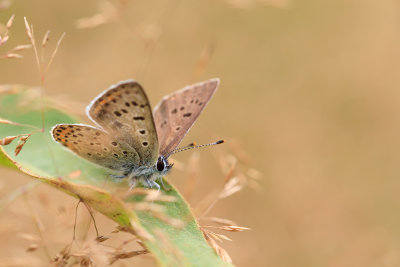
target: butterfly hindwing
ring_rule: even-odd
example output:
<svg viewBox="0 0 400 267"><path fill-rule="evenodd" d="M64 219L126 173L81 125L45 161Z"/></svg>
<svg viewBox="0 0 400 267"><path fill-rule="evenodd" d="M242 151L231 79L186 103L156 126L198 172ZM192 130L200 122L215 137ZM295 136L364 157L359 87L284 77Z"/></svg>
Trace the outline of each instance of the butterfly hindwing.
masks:
<svg viewBox="0 0 400 267"><path fill-rule="evenodd" d="M177 147L188 131L192 126L215 92L219 84L219 79L210 79L210 80L200 83L188 86L168 96L164 97L161 101L155 108L153 113L157 131L161 155L165 155Z"/></svg>
<svg viewBox="0 0 400 267"><path fill-rule="evenodd" d="M94 127L78 124L58 124L52 128L52 135L55 141L60 143L78 155L92 162L107 168L122 171L139 165L139 157L136 151L132 149L129 145L120 140L114 139L107 133Z"/></svg>
<svg viewBox="0 0 400 267"><path fill-rule="evenodd" d="M112 136L125 142L136 150L140 159L140 163L148 166L152 165L156 162L158 155L158 141L150 104L146 95L142 87L136 81L128 80L119 83L113 86L100 95L88 106L87 111L90 118Z"/></svg>

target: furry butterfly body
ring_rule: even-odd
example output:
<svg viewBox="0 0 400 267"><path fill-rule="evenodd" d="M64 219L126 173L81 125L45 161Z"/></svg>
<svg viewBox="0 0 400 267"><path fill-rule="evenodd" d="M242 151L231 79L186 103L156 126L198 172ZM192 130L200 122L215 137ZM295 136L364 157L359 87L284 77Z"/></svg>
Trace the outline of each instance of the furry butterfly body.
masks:
<svg viewBox="0 0 400 267"><path fill-rule="evenodd" d="M128 178L131 188L135 186L138 180L146 186L160 188L155 181L162 178L171 170L172 164L168 164L168 157L177 147L218 88L219 79L212 79L207 81L189 86L163 98L153 111L144 90L140 84L133 80L123 81L111 87L95 98L87 108L87 115L95 123L97 127L81 124L59 124L53 127L51 132L54 140L60 143L73 152L87 160L116 172L115 177Z"/></svg>

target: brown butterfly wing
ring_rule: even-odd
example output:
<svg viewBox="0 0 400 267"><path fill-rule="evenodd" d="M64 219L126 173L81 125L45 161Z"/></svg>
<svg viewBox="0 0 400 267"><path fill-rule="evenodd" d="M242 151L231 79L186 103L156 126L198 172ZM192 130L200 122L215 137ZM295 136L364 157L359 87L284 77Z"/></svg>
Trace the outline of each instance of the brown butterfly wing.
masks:
<svg viewBox="0 0 400 267"><path fill-rule="evenodd" d="M164 156L177 147L183 138L192 126L217 89L219 84L219 79L215 78L203 82L188 86L170 95L164 97L161 101L155 108L153 113L160 147L160 154Z"/></svg>
<svg viewBox="0 0 400 267"><path fill-rule="evenodd" d="M136 151L123 141L115 139L107 133L97 128L91 126L78 124L58 124L52 128L52 135L55 141L60 143L78 155L92 162L107 168L124 171L127 167L139 165L139 157Z"/></svg>
<svg viewBox="0 0 400 267"><path fill-rule="evenodd" d="M127 80L119 83L111 87L99 96L88 106L87 111L89 117L100 126L114 138L122 141L128 144L135 149L139 156L141 164L146 165L153 165L157 159L159 150L156 129L154 123L151 107L144 91L140 84L132 80Z"/></svg>

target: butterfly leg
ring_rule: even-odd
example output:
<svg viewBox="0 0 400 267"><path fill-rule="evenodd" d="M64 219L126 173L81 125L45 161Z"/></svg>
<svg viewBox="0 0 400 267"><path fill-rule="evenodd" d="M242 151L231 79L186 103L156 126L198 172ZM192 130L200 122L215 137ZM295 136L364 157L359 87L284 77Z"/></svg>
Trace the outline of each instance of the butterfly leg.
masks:
<svg viewBox="0 0 400 267"><path fill-rule="evenodd" d="M163 177L161 177L159 178L162 188L166 191L170 191L171 189L169 186L168 188L164 185L163 181Z"/></svg>
<svg viewBox="0 0 400 267"><path fill-rule="evenodd" d="M146 187L151 188L153 187L153 184L151 183L152 181L148 179L144 179L143 182L144 183Z"/></svg>
<svg viewBox="0 0 400 267"><path fill-rule="evenodd" d="M153 180L151 180L150 183L154 186L156 187L158 192L160 191L160 185Z"/></svg>
<svg viewBox="0 0 400 267"><path fill-rule="evenodd" d="M130 190L129 188L130 191L134 188L136 187L136 182L137 182L136 178L131 178L129 181Z"/></svg>
<svg viewBox="0 0 400 267"><path fill-rule="evenodd" d="M112 178L121 179L127 177L123 175L118 175L110 174L110 175Z"/></svg>

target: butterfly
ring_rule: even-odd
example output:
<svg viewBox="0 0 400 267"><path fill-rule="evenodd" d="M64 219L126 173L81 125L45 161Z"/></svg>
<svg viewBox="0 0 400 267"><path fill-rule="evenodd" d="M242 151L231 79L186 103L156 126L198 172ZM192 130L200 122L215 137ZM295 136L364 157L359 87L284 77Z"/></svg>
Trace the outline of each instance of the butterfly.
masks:
<svg viewBox="0 0 400 267"><path fill-rule="evenodd" d="M103 167L116 171L120 175L112 175L117 178L128 178L131 190L139 180L146 187L156 187L159 191L160 187L155 181L159 179L162 184L162 177L169 173L173 164L169 164L168 160L169 156L177 152L193 148L194 146L190 145L181 149L177 147L217 90L220 80L216 78L188 86L170 95L164 97L152 112L149 101L142 86L134 80L126 80L112 86L97 97L88 105L86 112L89 118L95 123L96 127L82 124L59 124L54 126L51 131L53 139L81 157ZM207 145L220 144L222 140Z"/></svg>

